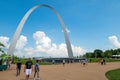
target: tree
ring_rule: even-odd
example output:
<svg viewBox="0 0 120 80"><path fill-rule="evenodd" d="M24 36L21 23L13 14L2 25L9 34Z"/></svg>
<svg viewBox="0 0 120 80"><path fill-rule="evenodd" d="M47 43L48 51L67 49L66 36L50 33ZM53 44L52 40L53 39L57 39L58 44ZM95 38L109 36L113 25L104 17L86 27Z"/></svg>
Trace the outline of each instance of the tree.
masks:
<svg viewBox="0 0 120 80"><path fill-rule="evenodd" d="M118 48L117 51L117 55L120 55L120 48Z"/></svg>
<svg viewBox="0 0 120 80"><path fill-rule="evenodd" d="M0 57L4 57L8 55L6 54L3 53L3 55L2 53Z"/></svg>
<svg viewBox="0 0 120 80"><path fill-rule="evenodd" d="M92 52L88 52L84 55L88 58L92 58L93 57L93 53Z"/></svg>
<svg viewBox="0 0 120 80"><path fill-rule="evenodd" d="M94 52L95 58L99 58L104 57L102 55L103 51L99 49L98 49L94 50Z"/></svg>
<svg viewBox="0 0 120 80"><path fill-rule="evenodd" d="M112 56L113 55L117 55L117 49L113 50Z"/></svg>
<svg viewBox="0 0 120 80"><path fill-rule="evenodd" d="M110 58L113 56L111 55L120 55L120 48L116 49L112 50L114 49L106 50L103 52L102 50L98 49L94 50L94 52L87 52L87 53L83 55L83 57L92 58L101 58L105 57Z"/></svg>
<svg viewBox="0 0 120 80"><path fill-rule="evenodd" d="M5 45L0 42L0 46L5 47Z"/></svg>
<svg viewBox="0 0 120 80"><path fill-rule="evenodd" d="M103 53L106 55L104 56L108 58L112 57L112 50L107 50Z"/></svg>

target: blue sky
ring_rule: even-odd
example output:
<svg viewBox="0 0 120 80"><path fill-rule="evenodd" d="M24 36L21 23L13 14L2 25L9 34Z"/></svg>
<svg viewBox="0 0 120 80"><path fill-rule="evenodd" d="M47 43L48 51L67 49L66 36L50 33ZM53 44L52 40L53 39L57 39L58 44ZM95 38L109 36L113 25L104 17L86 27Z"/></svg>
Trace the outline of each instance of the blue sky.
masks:
<svg viewBox="0 0 120 80"><path fill-rule="evenodd" d="M10 43L14 33L20 21L24 15L29 9L38 4L47 4L55 8L60 14L61 15L66 26L69 31L69 35L72 45L79 51L75 53L75 54L79 55L86 51L91 51L95 49L102 49L102 50L119 48L120 46L119 40L120 36L120 1L118 0L0 0L0 36L3 36L0 40L4 42L8 47ZM34 38L33 34L37 32L44 32L44 33L50 40L50 44L54 44L58 46L65 42L61 26L55 14L50 10L46 8L43 7L36 10L31 14L23 28L21 35L27 39L25 43L22 47L22 51L24 49L34 49L39 45L35 43L38 41L39 43L39 40ZM44 54L40 55L41 56L45 56L49 54L47 51L47 53L43 51ZM5 42L4 37L9 39ZM80 50L82 49L83 51Z"/></svg>

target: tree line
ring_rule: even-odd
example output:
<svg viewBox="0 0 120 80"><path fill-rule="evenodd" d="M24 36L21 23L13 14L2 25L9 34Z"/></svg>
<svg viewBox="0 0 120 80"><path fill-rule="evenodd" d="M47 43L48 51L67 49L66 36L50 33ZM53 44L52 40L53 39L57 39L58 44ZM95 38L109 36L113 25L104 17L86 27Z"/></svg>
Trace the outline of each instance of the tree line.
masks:
<svg viewBox="0 0 120 80"><path fill-rule="evenodd" d="M112 49L103 51L99 49L96 49L92 52L88 52L82 56L89 58L102 58L107 57L105 58L110 58L114 55L120 55L120 48L116 49Z"/></svg>

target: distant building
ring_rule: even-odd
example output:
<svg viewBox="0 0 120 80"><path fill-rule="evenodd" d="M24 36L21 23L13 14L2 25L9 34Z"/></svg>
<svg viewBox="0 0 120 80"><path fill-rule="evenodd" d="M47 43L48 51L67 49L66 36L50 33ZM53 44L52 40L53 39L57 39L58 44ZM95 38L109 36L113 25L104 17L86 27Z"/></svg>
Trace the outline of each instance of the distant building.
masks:
<svg viewBox="0 0 120 80"><path fill-rule="evenodd" d="M120 55L112 55L112 58L120 59Z"/></svg>
<svg viewBox="0 0 120 80"><path fill-rule="evenodd" d="M53 63L54 60L54 63L62 63L64 59L66 64L67 63L79 62L81 59L77 58L53 58L49 57L51 58L38 57L33 57L33 59L37 60L41 60L43 62L49 62Z"/></svg>

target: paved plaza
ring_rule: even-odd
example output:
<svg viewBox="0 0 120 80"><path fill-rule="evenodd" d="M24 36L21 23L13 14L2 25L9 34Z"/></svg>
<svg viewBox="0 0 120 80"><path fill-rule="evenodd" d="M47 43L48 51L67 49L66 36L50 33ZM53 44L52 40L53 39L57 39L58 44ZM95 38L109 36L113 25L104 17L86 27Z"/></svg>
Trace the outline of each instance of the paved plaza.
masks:
<svg viewBox="0 0 120 80"><path fill-rule="evenodd" d="M40 76L42 80L107 80L107 78L105 76L105 72L106 72L112 69L119 68L120 66L120 62L113 62L115 63L110 62L112 63L107 63L107 65L101 65L97 63L89 63L85 66L83 66L83 65L79 63L67 64L63 67L62 63L61 65L41 65L40 68ZM19 77L14 76L16 75L15 65L13 65L11 70L1 71L0 72L0 80L25 80L25 74L23 70L24 66L23 64L21 74L21 76ZM34 79L33 78L33 72L31 76L30 75L30 80Z"/></svg>

